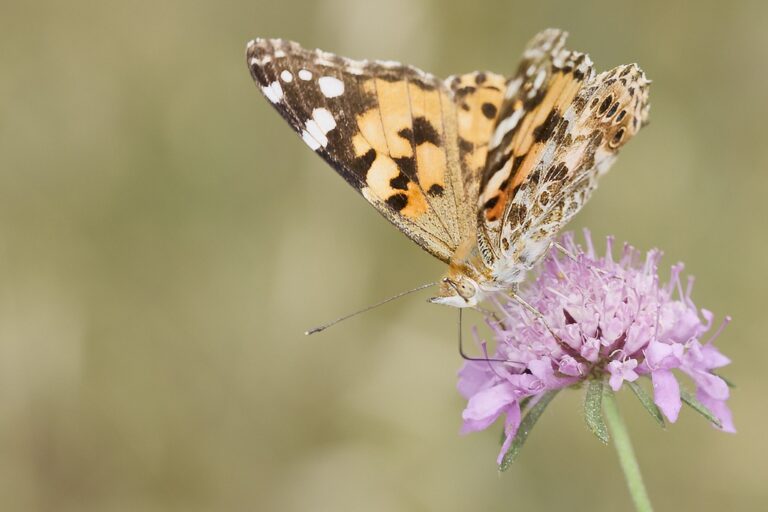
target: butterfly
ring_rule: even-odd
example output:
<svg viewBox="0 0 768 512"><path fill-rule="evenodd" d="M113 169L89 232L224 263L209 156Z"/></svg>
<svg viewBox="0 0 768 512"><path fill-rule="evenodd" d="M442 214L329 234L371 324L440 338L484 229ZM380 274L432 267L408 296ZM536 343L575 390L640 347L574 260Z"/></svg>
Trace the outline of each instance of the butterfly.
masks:
<svg viewBox="0 0 768 512"><path fill-rule="evenodd" d="M494 292L514 289L549 249L557 233L584 205L596 187L598 178L610 168L619 150L648 121L648 79L636 64L625 65L597 74L588 55L565 48L566 32L549 28L536 35L528 44L515 74L509 78L493 72L474 72L440 79L417 68L391 61L354 60L280 39L259 39L248 42L246 56L251 75L263 94L313 151L324 159L378 211L418 245L449 266L436 296L429 301L457 307L473 307Z"/></svg>

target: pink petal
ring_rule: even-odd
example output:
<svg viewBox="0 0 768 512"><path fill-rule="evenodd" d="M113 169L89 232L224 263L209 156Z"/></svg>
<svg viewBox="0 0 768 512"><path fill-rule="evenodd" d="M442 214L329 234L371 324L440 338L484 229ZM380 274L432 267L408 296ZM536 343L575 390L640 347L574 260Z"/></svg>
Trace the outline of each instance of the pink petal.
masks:
<svg viewBox="0 0 768 512"><path fill-rule="evenodd" d="M486 428L496 420L506 407L510 405L516 401L513 387L510 383L505 382L486 389L482 390L470 398L466 407L462 414L462 418L465 420L462 429L463 433L481 430Z"/></svg>
<svg viewBox="0 0 768 512"><path fill-rule="evenodd" d="M711 344L701 346L701 351L703 358L703 363L707 369L711 369L718 368L730 364L732 360L720 353L718 349Z"/></svg>
<svg viewBox="0 0 768 512"><path fill-rule="evenodd" d="M459 379L456 387L463 397L469 398L476 394L483 389L489 387L494 383L495 377L487 363L482 363L466 361L458 373Z"/></svg>
<svg viewBox="0 0 768 512"><path fill-rule="evenodd" d="M730 433L735 433L736 431L732 418L732 414L725 400L719 400L715 399L700 390L696 392L698 400L710 410L722 423L722 431Z"/></svg>
<svg viewBox="0 0 768 512"><path fill-rule="evenodd" d="M671 371L662 369L653 371L651 375L654 392L654 401L671 423L676 422L681 406L681 402L679 384Z"/></svg>
<svg viewBox="0 0 768 512"><path fill-rule="evenodd" d="M651 341L645 351L646 358L649 366L652 370L659 369L668 369L680 367L683 348L680 344L668 344L655 341Z"/></svg>
<svg viewBox="0 0 768 512"><path fill-rule="evenodd" d="M696 383L698 389L717 400L727 400L730 394L730 391L726 383L719 377L705 371L700 371L690 375Z"/></svg>

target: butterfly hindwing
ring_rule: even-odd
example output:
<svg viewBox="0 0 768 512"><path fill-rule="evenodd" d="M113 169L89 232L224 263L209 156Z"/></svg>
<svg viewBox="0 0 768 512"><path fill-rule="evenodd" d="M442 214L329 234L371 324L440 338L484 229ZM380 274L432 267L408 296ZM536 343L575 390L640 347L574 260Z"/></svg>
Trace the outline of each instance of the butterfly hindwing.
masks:
<svg viewBox="0 0 768 512"><path fill-rule="evenodd" d="M489 236L489 243L498 255L495 265L495 273L507 280L515 281L516 276L509 276L508 272L521 272L532 267L546 249L552 239L560 230L583 206L597 185L597 178L608 169L615 159L618 149L632 137L648 119L648 81L642 71L634 64L622 66L595 76L591 72L585 73L579 88L564 108L554 107L549 117L551 125L544 124L545 137L535 137L518 172L526 171L521 181L513 171L507 190L510 198ZM488 220L487 211L480 210L480 223Z"/></svg>
<svg viewBox="0 0 768 512"><path fill-rule="evenodd" d="M498 259L498 242L503 217L520 185L524 183L539 160L545 147L564 112L568 108L583 84L592 74L591 62L587 56L564 48L565 34L558 30L546 30L536 36L527 46L517 72L506 88L504 103L489 145L490 149L482 179L480 196L478 202L478 236L489 244L491 254L487 253L487 260Z"/></svg>

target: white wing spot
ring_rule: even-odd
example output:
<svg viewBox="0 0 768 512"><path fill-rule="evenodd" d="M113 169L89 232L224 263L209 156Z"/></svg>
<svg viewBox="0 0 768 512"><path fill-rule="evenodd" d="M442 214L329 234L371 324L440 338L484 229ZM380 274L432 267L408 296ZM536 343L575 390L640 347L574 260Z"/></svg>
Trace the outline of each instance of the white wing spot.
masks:
<svg viewBox="0 0 768 512"><path fill-rule="evenodd" d="M323 108L317 108L313 110L313 118L319 127L325 135L336 127L336 122L333 116L327 109Z"/></svg>
<svg viewBox="0 0 768 512"><path fill-rule="evenodd" d="M308 81L312 79L312 72L306 69L302 69L298 72L298 76L301 80Z"/></svg>
<svg viewBox="0 0 768 512"><path fill-rule="evenodd" d="M280 102L283 98L283 92L282 88L278 82L276 81L267 86L263 86L262 89L265 95L272 103L276 103Z"/></svg>
<svg viewBox="0 0 768 512"><path fill-rule="evenodd" d="M311 119L307 121L305 125L306 131L316 142L320 146L324 147L328 144L328 140L323 131L317 123L317 122Z"/></svg>
<svg viewBox="0 0 768 512"><path fill-rule="evenodd" d="M491 141L489 145L490 150L497 147L501 142L506 134L515 128L523 113L523 109L521 108L513 113L513 114L502 120L498 125L494 133Z"/></svg>
<svg viewBox="0 0 768 512"><path fill-rule="evenodd" d="M328 98L332 98L340 96L344 91L344 83L340 80L334 77L325 76L320 78L319 78L318 82L323 95Z"/></svg>
<svg viewBox="0 0 768 512"><path fill-rule="evenodd" d="M302 138L307 145L314 151L320 148L321 146L306 130L302 130Z"/></svg>
<svg viewBox="0 0 768 512"><path fill-rule="evenodd" d="M327 134L332 130L336 128L336 122L331 112L324 108L315 108L312 113L312 118L305 121L305 128L302 132L302 139L309 145L311 149L316 150L321 147L326 147L328 143Z"/></svg>
<svg viewBox="0 0 768 512"><path fill-rule="evenodd" d="M280 75L281 78L284 82L288 83L292 82L293 78L293 76L291 72L287 70L283 70Z"/></svg>
<svg viewBox="0 0 768 512"><path fill-rule="evenodd" d="M505 94L505 98L507 99L511 98L517 94L519 89L522 84L522 78L517 78L509 82Z"/></svg>

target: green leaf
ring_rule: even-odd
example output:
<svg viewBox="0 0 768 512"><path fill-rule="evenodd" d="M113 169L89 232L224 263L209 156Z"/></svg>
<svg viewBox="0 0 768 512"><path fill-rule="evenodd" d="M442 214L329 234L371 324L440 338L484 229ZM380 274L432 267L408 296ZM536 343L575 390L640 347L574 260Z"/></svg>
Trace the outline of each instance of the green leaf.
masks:
<svg viewBox="0 0 768 512"><path fill-rule="evenodd" d="M723 380L729 388L736 388L736 387L735 383L722 375L713 371L710 371L711 374Z"/></svg>
<svg viewBox="0 0 768 512"><path fill-rule="evenodd" d="M681 388L681 397L682 401L719 428L722 428L722 422L715 416L713 412L700 402L695 396L685 389Z"/></svg>
<svg viewBox="0 0 768 512"><path fill-rule="evenodd" d="M528 435L535 425L539 418L555 395L557 394L558 390L554 390L546 393L530 408L522 420L515 436L509 449L503 458L499 468L500 471L506 471L518 457L522 447L527 439Z"/></svg>
<svg viewBox="0 0 768 512"><path fill-rule="evenodd" d="M661 412L652 399L645 390L645 389L636 383L627 381L627 384L647 411L662 428L666 428L666 424Z"/></svg>
<svg viewBox="0 0 768 512"><path fill-rule="evenodd" d="M609 440L609 434L602 415L602 397L605 385L603 380L594 379L588 382L584 406L585 418L587 425L592 433L603 443L607 444Z"/></svg>

